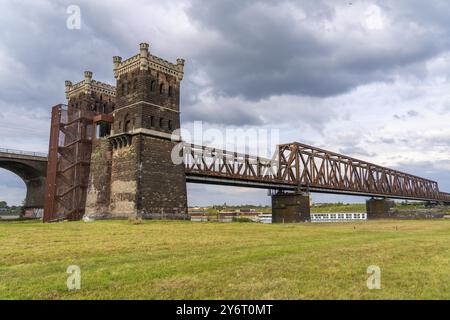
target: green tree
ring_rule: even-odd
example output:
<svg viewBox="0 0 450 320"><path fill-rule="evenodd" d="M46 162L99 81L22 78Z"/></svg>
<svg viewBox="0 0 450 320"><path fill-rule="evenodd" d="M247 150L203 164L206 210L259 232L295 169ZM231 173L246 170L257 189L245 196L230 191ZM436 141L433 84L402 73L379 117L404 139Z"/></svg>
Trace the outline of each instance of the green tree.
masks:
<svg viewBox="0 0 450 320"><path fill-rule="evenodd" d="M207 210L207 214L210 215L218 214L219 211L214 208L209 207Z"/></svg>
<svg viewBox="0 0 450 320"><path fill-rule="evenodd" d="M0 208L7 208L7 202L5 201L0 201Z"/></svg>

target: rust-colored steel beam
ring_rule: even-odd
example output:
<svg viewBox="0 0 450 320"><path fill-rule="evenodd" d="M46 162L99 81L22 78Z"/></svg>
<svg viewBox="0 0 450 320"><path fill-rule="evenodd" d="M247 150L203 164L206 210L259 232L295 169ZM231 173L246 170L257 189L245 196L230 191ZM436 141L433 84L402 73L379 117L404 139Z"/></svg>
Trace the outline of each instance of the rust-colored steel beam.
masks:
<svg viewBox="0 0 450 320"><path fill-rule="evenodd" d="M183 149L183 153L185 168L185 172L189 175L207 176L230 179L243 180L253 180L257 182L279 182L277 178L277 171L276 162L266 158L256 157L244 154L213 148L191 144L184 144Z"/></svg>
<svg viewBox="0 0 450 320"><path fill-rule="evenodd" d="M59 127L61 122L62 112L64 106L60 104L53 107L52 109L51 124L49 144L49 148L47 170L47 174L45 188L44 205L43 222L49 222L55 218L55 202L57 183L58 152L60 137L60 131Z"/></svg>
<svg viewBox="0 0 450 320"><path fill-rule="evenodd" d="M184 144L183 152L187 181L239 185L245 185L257 187L281 188L332 193L338 193L373 196L379 196L406 199L450 202L450 194L440 192L437 182L360 160L336 153L300 143L296 142L278 146L278 155L273 159L269 159L212 148L190 144Z"/></svg>

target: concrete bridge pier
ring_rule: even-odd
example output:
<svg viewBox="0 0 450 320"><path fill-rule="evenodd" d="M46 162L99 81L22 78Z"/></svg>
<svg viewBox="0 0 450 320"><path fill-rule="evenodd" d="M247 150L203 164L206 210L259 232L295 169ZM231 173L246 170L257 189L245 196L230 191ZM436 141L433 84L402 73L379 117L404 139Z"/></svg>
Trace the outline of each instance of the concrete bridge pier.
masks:
<svg viewBox="0 0 450 320"><path fill-rule="evenodd" d="M43 202L45 191L45 177L33 177L35 178L25 179L24 180L27 190L24 206L25 209L30 208L43 208Z"/></svg>
<svg viewBox="0 0 450 320"><path fill-rule="evenodd" d="M293 193L279 193L272 195L272 223L292 223L299 222L310 221L310 195L306 193L300 193L297 192Z"/></svg>
<svg viewBox="0 0 450 320"><path fill-rule="evenodd" d="M391 208L395 207L395 202L392 200L387 199L383 198L384 199L378 199L372 198L366 201L367 218L370 219L381 219L388 218L391 216L390 211Z"/></svg>

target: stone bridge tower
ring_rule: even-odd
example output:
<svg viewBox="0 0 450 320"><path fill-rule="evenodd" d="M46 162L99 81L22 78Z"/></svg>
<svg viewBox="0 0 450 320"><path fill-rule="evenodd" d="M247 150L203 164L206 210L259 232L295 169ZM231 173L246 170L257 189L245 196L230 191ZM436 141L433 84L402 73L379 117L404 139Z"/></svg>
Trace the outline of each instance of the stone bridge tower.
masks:
<svg viewBox="0 0 450 320"><path fill-rule="evenodd" d="M95 118L112 112L114 108L115 88L111 85L94 80L92 71L84 71L84 80L74 84L70 81L65 81L66 95L68 102L66 109L60 105L52 108L52 120L49 153L49 160L45 198L44 221L54 221L62 219L77 220L81 219L85 212L88 182L90 175L90 159L93 146Z"/></svg>
<svg viewBox="0 0 450 320"><path fill-rule="evenodd" d="M187 198L185 173L183 165L172 163L171 154L173 148L182 137L172 138L173 131L180 128L180 83L183 77L184 59L178 59L176 65L150 54L148 44L140 43L140 53L124 61L118 56L113 57L114 73L116 80L116 107L113 113L113 122L109 139L112 149L111 166L109 216L120 218L134 216L153 219L185 219L187 215Z"/></svg>

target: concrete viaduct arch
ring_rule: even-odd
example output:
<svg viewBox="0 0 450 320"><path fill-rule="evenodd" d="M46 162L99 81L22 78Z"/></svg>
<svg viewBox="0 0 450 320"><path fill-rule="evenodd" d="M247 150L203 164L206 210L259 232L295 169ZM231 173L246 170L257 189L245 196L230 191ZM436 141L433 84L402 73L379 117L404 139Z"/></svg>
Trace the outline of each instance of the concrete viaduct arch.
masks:
<svg viewBox="0 0 450 320"><path fill-rule="evenodd" d="M27 189L25 203L25 208L44 208L44 198L45 182L47 167L47 156L43 154L5 149L0 149L0 167L14 173L24 181Z"/></svg>

